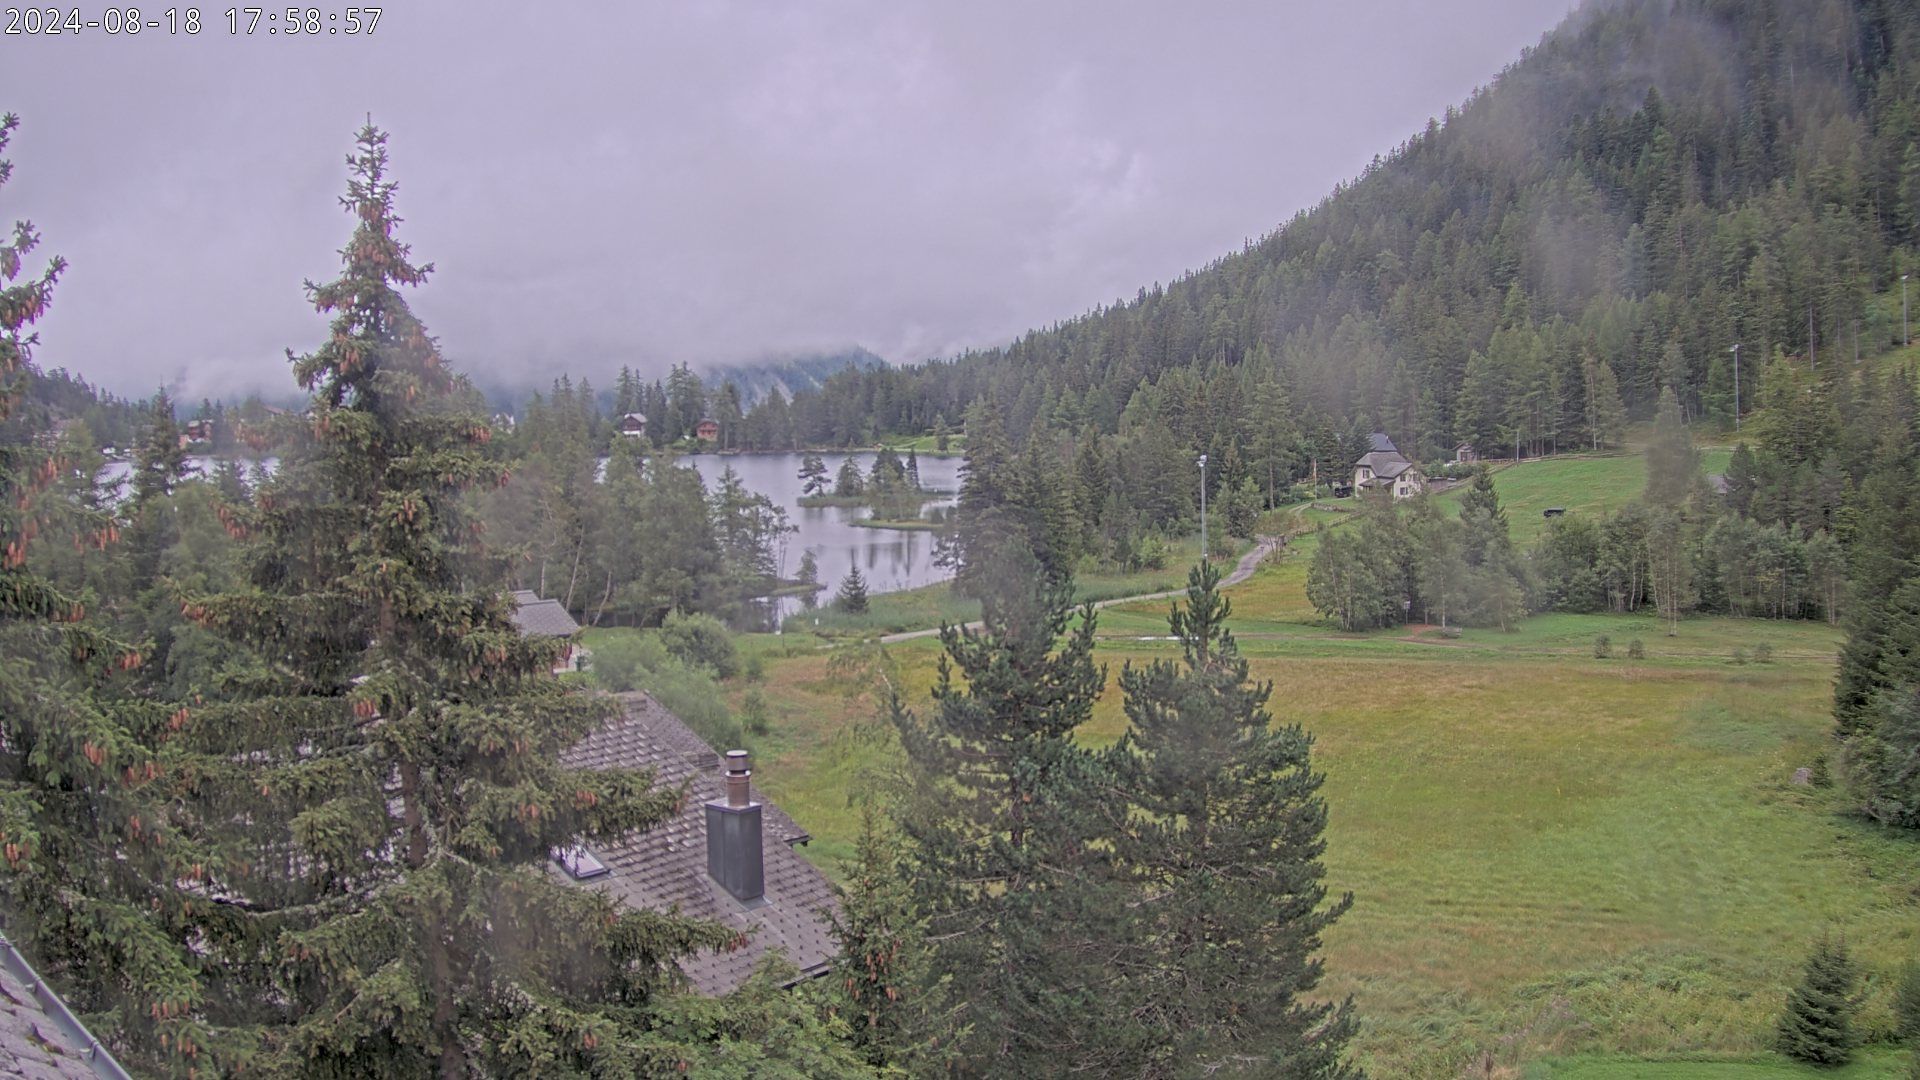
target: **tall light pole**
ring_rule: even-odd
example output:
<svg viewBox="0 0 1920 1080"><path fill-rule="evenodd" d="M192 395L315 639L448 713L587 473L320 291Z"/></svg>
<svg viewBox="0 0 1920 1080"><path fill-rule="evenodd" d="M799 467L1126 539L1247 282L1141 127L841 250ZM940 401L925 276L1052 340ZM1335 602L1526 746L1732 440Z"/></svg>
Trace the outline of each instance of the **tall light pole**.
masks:
<svg viewBox="0 0 1920 1080"><path fill-rule="evenodd" d="M1199 457L1197 462L1201 476L1200 496L1201 536L1202 548L1200 557L1203 564L1208 559L1206 497L1207 493L1206 476L1206 470L1208 462L1208 456L1203 453Z"/></svg>
<svg viewBox="0 0 1920 1080"><path fill-rule="evenodd" d="M1903 334L1903 346L1911 346L1910 330L1908 318L1908 301L1907 290L1908 274L1901 274L1902 288Z"/></svg>
<svg viewBox="0 0 1920 1080"><path fill-rule="evenodd" d="M1736 433L1740 431L1741 421L1740 368L1739 359L1740 343L1734 343L1730 350L1733 355L1735 400L1734 404Z"/></svg>

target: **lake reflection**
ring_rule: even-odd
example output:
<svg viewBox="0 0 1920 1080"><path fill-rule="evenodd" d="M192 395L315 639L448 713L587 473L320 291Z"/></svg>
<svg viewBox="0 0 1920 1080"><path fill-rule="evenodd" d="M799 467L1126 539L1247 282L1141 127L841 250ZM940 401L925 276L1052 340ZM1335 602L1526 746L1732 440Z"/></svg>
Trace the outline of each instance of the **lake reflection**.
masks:
<svg viewBox="0 0 1920 1080"><path fill-rule="evenodd" d="M870 514L866 507L800 507L801 485L798 474L803 454L699 454L683 459L698 470L710 492L718 483L724 469L731 466L748 489L766 496L785 510L798 531L791 534L782 557L781 573L784 578L795 574L803 551L813 550L825 588L818 595L820 603L830 602L851 564L857 562L871 592L889 592L919 587L949 578L950 572L934 563L935 533L867 528L853 524ZM922 456L917 460L922 488L949 494L943 499L926 503L922 510L955 505L962 458ZM876 453L865 452L850 454L821 454L831 480L846 459L852 457L864 475L870 472ZM775 618L783 618L803 608L799 598L780 598Z"/></svg>

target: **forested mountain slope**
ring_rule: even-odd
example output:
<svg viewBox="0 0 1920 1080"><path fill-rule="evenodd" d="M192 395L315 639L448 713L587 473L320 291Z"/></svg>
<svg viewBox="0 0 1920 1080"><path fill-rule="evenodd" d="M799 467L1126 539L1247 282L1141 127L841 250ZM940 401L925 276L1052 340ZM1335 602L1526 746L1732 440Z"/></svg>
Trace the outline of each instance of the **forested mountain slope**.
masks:
<svg viewBox="0 0 1920 1080"><path fill-rule="evenodd" d="M1635 415L1649 415L1661 386L1674 386L1689 416L1726 419L1735 407L1731 345L1741 342L1749 378L1770 355L1852 356L1885 348L1901 331L1897 281L1920 224L1919 11L1894 0L1624 0L1587 4L1478 94L1375 162L1364 174L1246 249L1122 303L1025 336L1010 346L910 368L847 372L792 403L795 442L834 441L833 416L869 415L879 431L921 431L958 418L977 397L992 400L1016 443L1036 427L1114 431L1155 419L1191 450L1234 441L1253 454L1248 427L1286 401L1301 438L1289 448L1297 470L1331 434L1379 425L1425 456L1466 438L1495 453L1589 443L1612 390Z"/></svg>

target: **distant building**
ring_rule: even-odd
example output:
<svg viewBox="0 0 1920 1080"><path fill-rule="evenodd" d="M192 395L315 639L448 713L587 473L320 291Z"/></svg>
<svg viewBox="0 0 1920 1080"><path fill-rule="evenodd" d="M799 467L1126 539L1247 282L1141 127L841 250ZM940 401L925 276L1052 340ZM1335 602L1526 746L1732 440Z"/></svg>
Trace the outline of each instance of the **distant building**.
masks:
<svg viewBox="0 0 1920 1080"><path fill-rule="evenodd" d="M709 418L703 418L697 422L695 430L696 437L703 442L716 442L719 437L720 427L716 420Z"/></svg>
<svg viewBox="0 0 1920 1080"><path fill-rule="evenodd" d="M1370 450L1355 465L1353 487L1356 494L1381 490L1389 491L1395 499L1416 496L1425 491L1426 482L1424 475L1416 465L1400 453L1385 433L1375 433L1370 436Z"/></svg>
<svg viewBox="0 0 1920 1080"><path fill-rule="evenodd" d="M181 429L183 437L190 442L200 442L211 441L213 434L213 420L202 418L188 421Z"/></svg>
<svg viewBox="0 0 1920 1080"><path fill-rule="evenodd" d="M559 600L540 598L533 590L515 590L512 595L518 606L510 617L523 635L531 637L558 637L571 638L582 629ZM553 673L558 674L583 671L590 662L591 652L575 641L570 644L566 653L554 664Z"/></svg>
<svg viewBox="0 0 1920 1080"><path fill-rule="evenodd" d="M501 432L511 432L515 430L517 422L511 414L501 411L492 415L489 422L493 428Z"/></svg>
<svg viewBox="0 0 1920 1080"><path fill-rule="evenodd" d="M780 951L805 979L825 974L837 950L830 926L838 903L829 881L793 848L812 839L793 819L753 792L747 753L733 750L724 760L686 725L645 693L616 694L622 712L562 756L563 764L577 768L651 769L661 787L688 786L688 796L677 815L655 828L613 841L556 853L554 873L585 887L602 889L627 906L715 921L738 929L745 939L742 948L684 957L679 966L699 993L717 997L738 989L768 953Z"/></svg>
<svg viewBox="0 0 1920 1080"><path fill-rule="evenodd" d="M1465 441L1456 446L1455 451L1454 464L1470 464L1479 462L1481 458L1473 444Z"/></svg>
<svg viewBox="0 0 1920 1080"><path fill-rule="evenodd" d="M618 424L618 431L622 436L631 437L646 437L648 420L645 415L635 412L623 414Z"/></svg>

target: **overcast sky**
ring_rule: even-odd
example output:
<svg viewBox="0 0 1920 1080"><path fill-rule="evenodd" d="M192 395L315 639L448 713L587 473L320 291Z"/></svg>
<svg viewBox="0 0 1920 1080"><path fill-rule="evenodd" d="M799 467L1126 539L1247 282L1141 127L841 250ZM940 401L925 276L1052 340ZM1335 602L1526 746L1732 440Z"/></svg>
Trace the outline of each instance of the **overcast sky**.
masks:
<svg viewBox="0 0 1920 1080"><path fill-rule="evenodd" d="M41 328L41 366L68 366L115 391L143 395L165 383L189 397L292 390L283 351L317 344L324 325L304 302L301 281L331 278L352 222L337 206L353 134L368 113L390 133L403 236L439 273L411 299L454 363L495 383L548 380L561 369L603 380L624 362L647 370L862 344L898 363L993 344L1173 277L1268 231L1484 83L1566 14L1571 0L1349 0L1341 3L913 2L489 4L414 1L390 4L372 37L230 36L222 6L203 6L200 35L0 37L0 110L21 113L0 219L31 218L71 267Z"/></svg>

